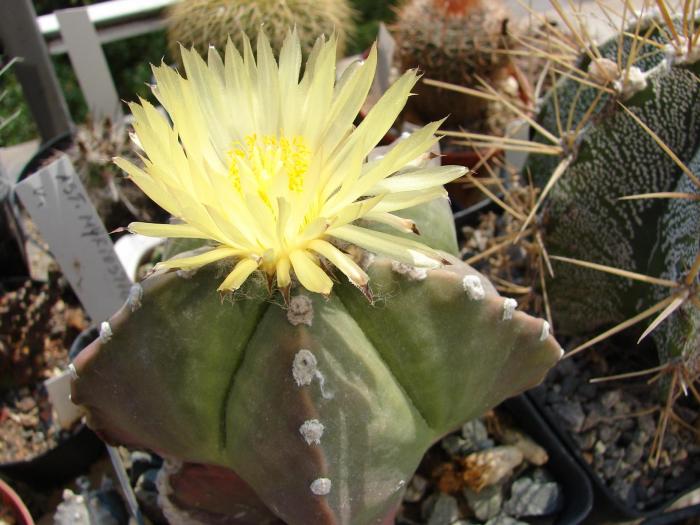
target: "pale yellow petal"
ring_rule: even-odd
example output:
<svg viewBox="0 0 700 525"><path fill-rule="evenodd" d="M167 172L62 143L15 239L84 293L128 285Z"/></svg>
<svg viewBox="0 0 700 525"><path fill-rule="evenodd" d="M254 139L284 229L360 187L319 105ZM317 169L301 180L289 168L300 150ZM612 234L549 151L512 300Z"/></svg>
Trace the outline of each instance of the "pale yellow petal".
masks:
<svg viewBox="0 0 700 525"><path fill-rule="evenodd" d="M447 192L442 186L421 191L409 191L385 195L382 200L374 207L372 211L379 212L390 212L408 208L431 201L437 198L447 198Z"/></svg>
<svg viewBox="0 0 700 525"><path fill-rule="evenodd" d="M439 167L426 168L414 170L383 179L372 187L367 193L373 195L380 193L394 193L417 190L424 190L437 186L441 186L462 176L467 172L467 168L460 166L441 166Z"/></svg>
<svg viewBox="0 0 700 525"><path fill-rule="evenodd" d="M245 258L238 261L233 270L228 275L218 288L219 291L234 291L241 287L246 280L259 266L259 261L251 258Z"/></svg>
<svg viewBox="0 0 700 525"><path fill-rule="evenodd" d="M344 274L345 274L352 283L359 287L367 285L369 279L366 273L346 254L341 251L331 244L326 241L317 239L309 243L309 248L315 251L326 258Z"/></svg>
<svg viewBox="0 0 700 525"><path fill-rule="evenodd" d="M315 260L304 250L295 250L290 253L290 260L300 284L310 291L327 295L331 291L333 284L331 280L325 272L320 268Z"/></svg>
<svg viewBox="0 0 700 525"><path fill-rule="evenodd" d="M277 284L279 288L285 288L291 284L290 267L290 260L286 257L282 257L277 261L276 268L276 278Z"/></svg>
<svg viewBox="0 0 700 525"><path fill-rule="evenodd" d="M208 239L208 236L196 228L188 224L166 224L135 222L131 222L127 228L129 232L151 237L178 238L187 238Z"/></svg>
<svg viewBox="0 0 700 525"><path fill-rule="evenodd" d="M229 247L224 246L220 246L209 251L197 255L179 258L173 258L156 264L155 269L180 269L189 270L198 268L225 258L237 256L240 252Z"/></svg>
<svg viewBox="0 0 700 525"><path fill-rule="evenodd" d="M386 255L397 260L414 266L434 268L440 266L442 258L439 253L418 242L393 235L379 232L351 225L347 225L329 230L329 235L364 248L371 252Z"/></svg>

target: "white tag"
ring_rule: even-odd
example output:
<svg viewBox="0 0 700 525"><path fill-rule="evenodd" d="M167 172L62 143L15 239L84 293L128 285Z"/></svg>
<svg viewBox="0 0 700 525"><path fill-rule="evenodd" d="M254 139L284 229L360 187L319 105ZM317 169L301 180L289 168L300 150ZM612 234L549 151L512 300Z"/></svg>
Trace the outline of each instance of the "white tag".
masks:
<svg viewBox="0 0 700 525"><path fill-rule="evenodd" d="M71 371L67 370L60 374L49 379L44 382L48 395L49 400L52 405L58 421L62 428L67 429L82 416L82 412L79 407L72 403L70 399L71 375Z"/></svg>
<svg viewBox="0 0 700 525"><path fill-rule="evenodd" d="M32 218L72 287L91 319L97 322L107 319L119 309L127 297L132 283L118 260L111 240L75 171L69 159L64 155L54 162L38 171L17 185L15 191Z"/></svg>

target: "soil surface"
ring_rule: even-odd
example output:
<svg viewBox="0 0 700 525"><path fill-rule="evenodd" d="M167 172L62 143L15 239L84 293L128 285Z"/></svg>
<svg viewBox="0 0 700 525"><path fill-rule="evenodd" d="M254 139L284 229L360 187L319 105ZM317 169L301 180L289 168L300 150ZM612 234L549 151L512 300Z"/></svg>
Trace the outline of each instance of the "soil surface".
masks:
<svg viewBox="0 0 700 525"><path fill-rule="evenodd" d="M473 420L464 425L461 431L451 434L429 449L408 486L396 522L400 525L443 525L448 523L458 525L514 525L532 523L553 523L564 505L562 488L547 470L548 455L546 451L516 427L507 410L500 407L487 413L484 417Z"/></svg>
<svg viewBox="0 0 700 525"><path fill-rule="evenodd" d="M56 273L51 273L47 283L23 280L3 284L4 289L0 299L0 463L24 460L34 457L50 449L61 440L63 432L54 419L43 381L62 371L67 364L70 345L77 335L87 327L87 320L75 297L63 279Z"/></svg>
<svg viewBox="0 0 700 525"><path fill-rule="evenodd" d="M590 379L647 369L657 366L656 355L652 344L637 347L634 340L617 338L594 349L590 349L573 358L564 360L549 374L544 384L535 391L536 397L545 405L550 417L560 422L569 435L569 440L600 479L625 506L640 511L651 510L678 497L700 482L700 409L691 396L681 396L673 408L676 418L671 418L663 438L662 449L657 467L651 463L654 441L662 408L666 403L665 389L668 385L667 377L660 377L650 385L648 381L656 376L653 372L641 377L590 384Z"/></svg>

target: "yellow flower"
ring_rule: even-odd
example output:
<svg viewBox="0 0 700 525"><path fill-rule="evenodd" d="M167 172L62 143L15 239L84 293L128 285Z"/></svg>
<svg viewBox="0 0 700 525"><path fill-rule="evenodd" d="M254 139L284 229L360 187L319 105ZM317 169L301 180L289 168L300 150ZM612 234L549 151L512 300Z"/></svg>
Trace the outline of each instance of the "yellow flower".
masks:
<svg viewBox="0 0 700 525"><path fill-rule="evenodd" d="M409 163L425 152L438 140L434 135L440 123L431 123L400 142L385 157L368 163L366 157L396 119L418 77L414 71L407 72L390 88L357 128L352 125L371 86L378 58L374 47L366 60L352 64L337 82L335 77L336 39L318 39L300 81L301 49L295 32L290 33L281 49L278 66L266 37L262 33L257 40L257 64L248 41L241 55L229 41L224 59L212 48L206 64L195 51L181 50L187 79L167 66L154 67L156 82L154 93L171 118L173 125L152 105L143 100L130 106L134 117L134 139L143 151L144 170L122 158L115 161L151 199L183 223L179 224L131 223L128 230L150 236L209 239L216 244L209 252L159 263L161 268L193 269L228 257L237 262L218 289L235 291L257 268L276 278L278 287L285 288L291 284L292 271L302 286L313 292L329 294L333 283L319 264L322 256L361 288L367 285L367 274L337 245L343 241L415 266L438 266L441 256L420 242L352 224L360 218L410 230L410 224L391 213L445 195L443 184L465 173L462 167L406 168Z"/></svg>

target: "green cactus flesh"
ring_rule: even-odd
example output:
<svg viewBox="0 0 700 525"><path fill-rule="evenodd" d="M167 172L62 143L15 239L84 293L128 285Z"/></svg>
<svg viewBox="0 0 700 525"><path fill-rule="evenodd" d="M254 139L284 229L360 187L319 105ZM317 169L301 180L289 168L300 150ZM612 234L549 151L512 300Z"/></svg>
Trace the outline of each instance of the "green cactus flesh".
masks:
<svg viewBox="0 0 700 525"><path fill-rule="evenodd" d="M384 258L365 257L375 300L372 305L360 291L347 282L337 283L330 298L294 291L288 308L274 302L264 282L251 279L235 296L222 300L215 290L221 268L211 265L189 275L170 273L151 275L109 322L111 329L76 357L72 399L87 408L89 422L107 441L145 448L185 462L226 469L242 479L275 515L290 524L368 524L385 522L399 504L403 490L427 448L440 437L504 399L538 383L562 353L544 322L514 310L514 301L501 298L487 280L465 264L446 254L453 263L434 270L415 269ZM215 508L241 509L228 492L227 499Z"/></svg>
<svg viewBox="0 0 700 525"><path fill-rule="evenodd" d="M646 131L617 104L618 100L659 136L686 166L697 155L700 144L700 62L670 63L651 44L643 44L637 55L645 57L634 64L646 75L646 85L626 98L603 93L590 120L573 141L572 162L548 195L539 216L549 254L564 256L659 277L677 278L690 267L697 252L700 235L698 202L663 199L618 200L625 196L656 192L671 192L681 185L691 189L686 175ZM648 308L669 295L668 289L561 262L554 262L555 277L547 284L557 327L563 333L585 333L603 326L620 322ZM598 90L565 78L550 92L538 117L539 123L552 133L560 134L558 123L571 116L573 131L598 95ZM679 312L666 322L671 326L655 333L662 360L681 355L691 347L697 348L700 342L697 330L689 338L667 337L663 334L689 332L672 326L684 322L685 314ZM537 185L544 186L561 158L532 154L525 167ZM618 44L617 36L599 48L603 57L616 61ZM648 39L667 42L658 30L653 30ZM631 39L625 37L622 56L628 57ZM578 67L588 69L589 61L586 57ZM537 133L535 141L547 142Z"/></svg>

